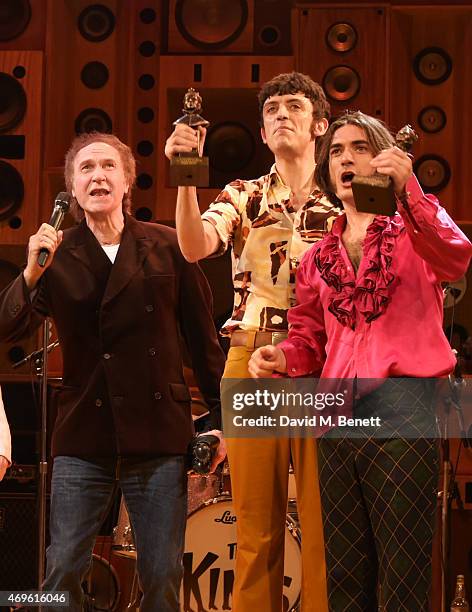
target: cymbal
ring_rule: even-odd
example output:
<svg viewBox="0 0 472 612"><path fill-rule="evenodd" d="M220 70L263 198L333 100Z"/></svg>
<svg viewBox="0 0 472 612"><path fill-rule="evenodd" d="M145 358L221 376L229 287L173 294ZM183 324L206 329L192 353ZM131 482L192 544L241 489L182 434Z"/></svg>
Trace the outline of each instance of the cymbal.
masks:
<svg viewBox="0 0 472 612"><path fill-rule="evenodd" d="M443 308L449 308L458 303L462 299L466 292L467 288L467 281L465 275L457 281L447 282L443 288L444 299L443 304Z"/></svg>

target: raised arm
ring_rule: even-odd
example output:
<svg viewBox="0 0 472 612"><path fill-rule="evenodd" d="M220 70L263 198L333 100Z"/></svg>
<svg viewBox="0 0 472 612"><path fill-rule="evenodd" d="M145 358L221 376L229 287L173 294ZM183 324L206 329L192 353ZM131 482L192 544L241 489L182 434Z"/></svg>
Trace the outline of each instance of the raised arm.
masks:
<svg viewBox="0 0 472 612"><path fill-rule="evenodd" d="M186 260L190 262L195 262L211 255L218 251L221 245L221 241L217 232L213 225L202 220L198 204L196 187L178 187L176 210L176 227L179 246ZM179 153L191 151L197 147L197 134L195 130L186 125L181 124L176 126L175 130L167 140L165 148L166 157L170 159ZM205 132L204 128L200 128L201 132L201 140L203 143Z"/></svg>
<svg viewBox="0 0 472 612"><path fill-rule="evenodd" d="M398 200L398 208L401 215L415 251L430 266L438 281L451 281L456 280L466 273L472 253L472 247L471 243L450 217L434 195L424 194L416 178L413 174L411 160L408 155L396 147L384 150L380 153L370 162L377 172L389 175L392 179Z"/></svg>

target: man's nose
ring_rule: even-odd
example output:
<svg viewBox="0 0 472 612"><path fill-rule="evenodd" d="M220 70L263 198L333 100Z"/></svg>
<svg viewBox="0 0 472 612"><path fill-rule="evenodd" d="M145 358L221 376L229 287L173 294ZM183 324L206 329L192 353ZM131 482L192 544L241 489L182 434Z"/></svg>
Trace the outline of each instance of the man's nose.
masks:
<svg viewBox="0 0 472 612"><path fill-rule="evenodd" d="M102 169L100 168L98 168L94 170L92 177L92 181L97 182L101 182L105 180L106 178L104 173Z"/></svg>
<svg viewBox="0 0 472 612"><path fill-rule="evenodd" d="M277 119L284 119L288 118L288 110L286 106L282 104L281 103L278 107L277 112Z"/></svg>
<svg viewBox="0 0 472 612"><path fill-rule="evenodd" d="M353 158L352 153L349 148L346 148L342 151L341 156L341 163L344 164L352 163L353 162Z"/></svg>

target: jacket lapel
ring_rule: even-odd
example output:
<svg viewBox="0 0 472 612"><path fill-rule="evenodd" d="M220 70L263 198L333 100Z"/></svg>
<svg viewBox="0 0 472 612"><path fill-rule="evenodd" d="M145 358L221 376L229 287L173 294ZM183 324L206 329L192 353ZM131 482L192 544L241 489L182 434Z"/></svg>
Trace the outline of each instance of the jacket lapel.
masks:
<svg viewBox="0 0 472 612"><path fill-rule="evenodd" d="M60 246L68 250L69 254L81 264L87 268L100 284L105 285L109 276L111 267L111 263L93 234L88 228L84 219L77 227L73 229L73 239L68 243Z"/></svg>
<svg viewBox="0 0 472 612"><path fill-rule="evenodd" d="M119 249L109 277L108 283L103 298L102 305L113 299L122 291L141 268L143 263L149 252L157 240L149 237L145 232L145 228L129 215L125 215L125 225Z"/></svg>

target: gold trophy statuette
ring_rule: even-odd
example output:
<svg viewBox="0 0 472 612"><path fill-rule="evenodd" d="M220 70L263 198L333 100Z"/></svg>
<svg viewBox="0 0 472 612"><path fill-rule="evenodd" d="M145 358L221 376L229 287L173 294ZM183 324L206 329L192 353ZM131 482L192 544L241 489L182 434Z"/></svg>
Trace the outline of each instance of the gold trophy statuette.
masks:
<svg viewBox="0 0 472 612"><path fill-rule="evenodd" d="M377 173L367 176L354 175L351 185L356 206L358 211L381 215L393 216L397 212L396 200L392 181L389 176ZM418 141L418 136L410 125L405 125L396 135L395 140L395 144L402 150L409 153L414 142Z"/></svg>
<svg viewBox="0 0 472 612"><path fill-rule="evenodd" d="M181 186L187 186L208 187L209 183L209 164L208 157L204 157L200 155L200 133L198 129L200 126L207 127L210 123L200 115L202 99L199 93L194 88L189 88L184 96L183 109L184 115L175 121L173 125L183 124L188 125L197 131L197 135L198 141L197 148L188 153L181 153L171 159L170 164L170 183L172 187Z"/></svg>

